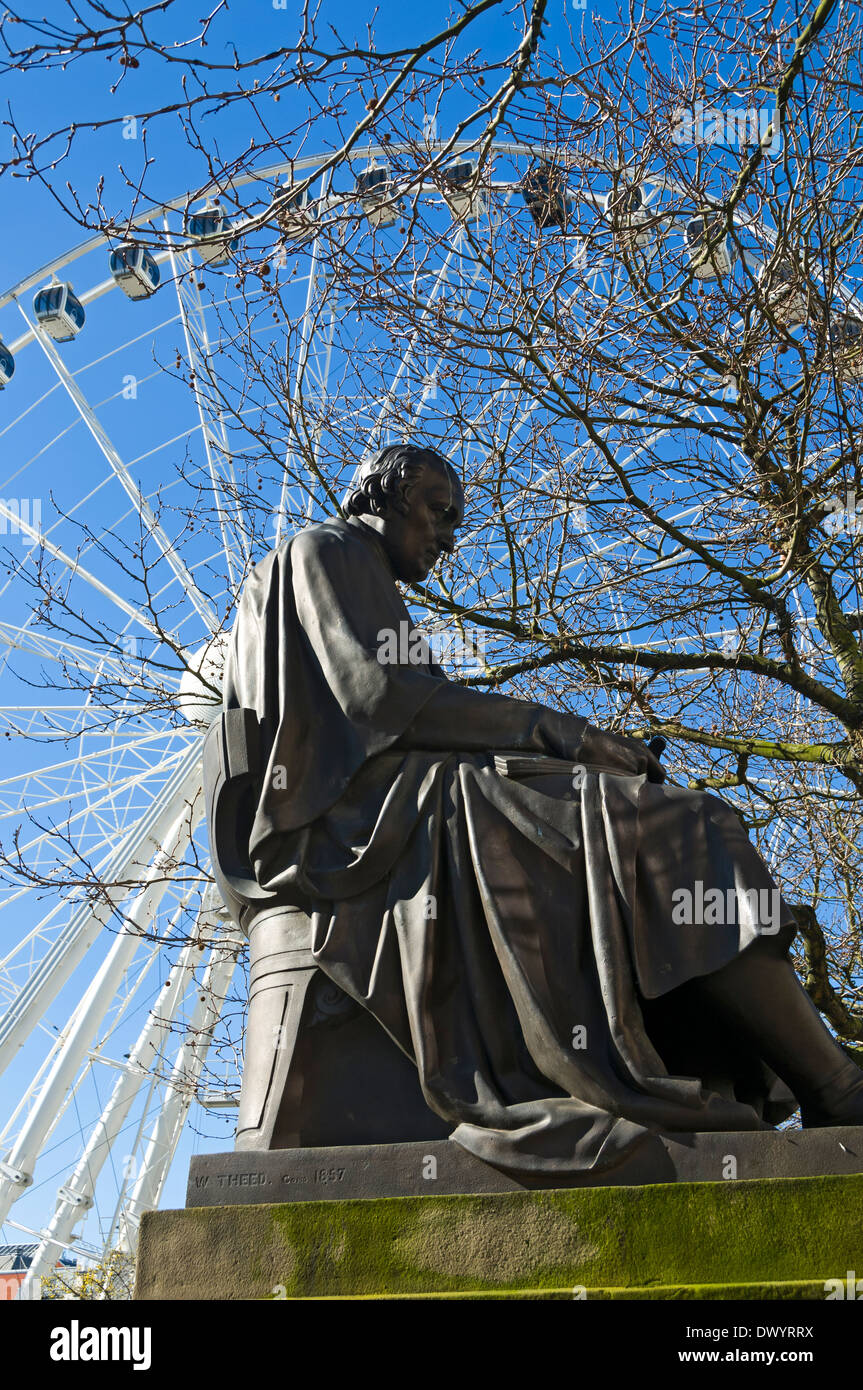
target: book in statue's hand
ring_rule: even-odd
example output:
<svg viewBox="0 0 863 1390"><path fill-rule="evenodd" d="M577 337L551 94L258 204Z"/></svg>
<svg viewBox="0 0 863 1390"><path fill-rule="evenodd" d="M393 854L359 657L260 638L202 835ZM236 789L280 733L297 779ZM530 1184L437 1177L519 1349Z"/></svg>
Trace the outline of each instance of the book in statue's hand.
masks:
<svg viewBox="0 0 863 1390"><path fill-rule="evenodd" d="M541 754L508 753L504 752L494 754L495 770L501 775L513 778L530 777L541 775L565 775L572 776L576 769L585 766L572 760L558 758Z"/></svg>

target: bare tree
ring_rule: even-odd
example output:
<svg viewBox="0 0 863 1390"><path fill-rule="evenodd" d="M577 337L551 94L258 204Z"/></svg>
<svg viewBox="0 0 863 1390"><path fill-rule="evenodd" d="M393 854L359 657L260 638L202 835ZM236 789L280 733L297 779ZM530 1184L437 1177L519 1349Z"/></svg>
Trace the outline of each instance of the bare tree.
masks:
<svg viewBox="0 0 863 1390"><path fill-rule="evenodd" d="M682 11L662 0L622 8L613 20L574 10L556 49L545 36L546 3L466 6L416 49L389 51L340 39L322 9L298 13L291 47L216 61L226 6L187 31L182 6L174 0L130 15L70 5L66 28L8 14L0 23L8 70L111 60L125 76L144 61L178 71L178 99L138 116L148 132L177 119L202 176L187 201L219 190L228 265L203 271L179 255L175 272L218 286L219 356L206 365L207 388L230 424L231 479L161 519L181 549L189 518L240 536L241 571L211 576L225 626L247 568L281 535L336 509L357 459L387 438L421 437L460 461L467 481L468 523L456 557L411 598L429 631L460 636L478 658L455 676L567 707L633 735L663 734L673 776L730 797L771 862L801 922L798 964L810 994L852 1055L863 1056L860 817L863 788L863 602L860 595L863 306L855 296L860 264L859 24L834 0L800 9L772 3ZM136 218L158 196L158 159L125 173L126 191L63 187L63 166L90 130L23 133L9 117L11 144L0 171L40 179L81 227L135 237L153 249L194 238ZM182 652L156 640L136 683L141 699L170 706ZM147 588L146 544L123 560L130 578ZM39 577L47 617L59 620L55 581ZM375 191L356 187L361 165L387 169ZM265 169L313 155L284 182ZM194 385L191 362L159 364ZM489 17L497 21L492 41L472 47ZM170 628L156 606L148 609L161 639ZM274 134L273 99L291 114ZM102 686L108 718L122 692ZM250 144L229 137L258 123Z"/></svg>

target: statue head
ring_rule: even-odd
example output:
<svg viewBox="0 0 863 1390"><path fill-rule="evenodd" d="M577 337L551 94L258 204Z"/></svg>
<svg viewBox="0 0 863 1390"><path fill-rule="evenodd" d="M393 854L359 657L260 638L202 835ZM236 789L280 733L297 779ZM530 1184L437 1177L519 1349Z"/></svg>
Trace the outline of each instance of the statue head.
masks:
<svg viewBox="0 0 863 1390"><path fill-rule="evenodd" d="M397 578L405 581L420 582L425 579L442 553L452 553L455 531L464 518L464 497L460 479L454 468L444 457L433 450L410 444L389 446L359 468L347 495L343 508L349 517L357 517L378 534Z"/></svg>

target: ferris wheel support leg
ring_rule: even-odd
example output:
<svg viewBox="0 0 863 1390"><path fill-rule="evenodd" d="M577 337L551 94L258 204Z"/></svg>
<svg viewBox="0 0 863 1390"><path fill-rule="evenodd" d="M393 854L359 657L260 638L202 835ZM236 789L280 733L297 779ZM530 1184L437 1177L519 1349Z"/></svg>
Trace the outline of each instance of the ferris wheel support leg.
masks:
<svg viewBox="0 0 863 1390"><path fill-rule="evenodd" d="M229 930L224 939L214 944L187 1034L178 1052L168 1085L168 1096L160 1111L143 1160L141 1171L123 1212L119 1248L133 1254L137 1244L137 1233L142 1213L156 1207L200 1077L243 942L234 930Z"/></svg>
<svg viewBox="0 0 863 1390"><path fill-rule="evenodd" d="M164 845L151 864L144 882L108 954L85 994L70 1024L61 1039L61 1045L56 1061L6 1161L0 1165L0 1224L4 1220L11 1206L24 1189L32 1183L33 1169L44 1142L55 1124L65 1096L71 1086L125 973L140 945L143 934L169 884L171 870L177 855L188 846L193 828L189 810L185 807L171 828ZM199 803L198 817L203 810Z"/></svg>
<svg viewBox="0 0 863 1390"><path fill-rule="evenodd" d="M86 1001L86 995L73 1009L62 1035L54 1039L51 1047L36 1074L30 1087L21 1098L5 1125L0 1138L0 1151L4 1150L9 1135L16 1136L22 1119L28 1114L36 1097L40 1094L46 1078L50 1073L66 1036L74 1026L80 1011ZM131 1003L135 994L156 961L163 948L162 941L151 941L149 953L145 948L142 961L135 961L135 969L128 972L129 977L116 997L117 1009L111 1024L111 1033ZM67 1092L51 1128L55 1128L82 1084L87 1070L81 1070L73 1087ZM101 1049L89 1052L91 1060L101 1060Z"/></svg>
<svg viewBox="0 0 863 1390"><path fill-rule="evenodd" d="M72 1243L74 1227L92 1205L96 1181L121 1131L136 1095L148 1078L164 1047L166 1038L179 1007L193 977L201 947L196 941L185 946L173 968L129 1056L125 1067L73 1173L59 1189L55 1213L46 1228L22 1286L20 1297L31 1297L36 1281L51 1271L60 1252ZM179 919L182 909L175 916L173 926Z"/></svg>
<svg viewBox="0 0 863 1390"><path fill-rule="evenodd" d="M10 1063L109 920L115 907L128 895L128 889L116 890L109 888L95 907L88 903L77 910L0 1021L0 1073ZM152 805L110 858L99 864L96 871L99 880L109 884L127 882L140 873L140 866L158 852L174 820L180 815L191 816L190 808L201 795L201 748L197 740L189 749L165 788L164 801ZM58 906L45 919L45 925L61 910Z"/></svg>

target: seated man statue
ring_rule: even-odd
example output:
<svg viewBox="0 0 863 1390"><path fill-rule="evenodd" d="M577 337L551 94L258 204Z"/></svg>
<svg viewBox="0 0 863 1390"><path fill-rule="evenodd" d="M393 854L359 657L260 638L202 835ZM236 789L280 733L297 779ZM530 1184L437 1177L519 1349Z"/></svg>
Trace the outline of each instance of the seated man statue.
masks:
<svg viewBox="0 0 863 1390"><path fill-rule="evenodd" d="M460 480L448 461L430 449L392 446L359 470L344 505L345 517L307 528L272 551L253 571L242 595L225 670L224 711L251 711L261 769L248 818L248 860L253 874L241 918L247 928L267 903L303 909L311 921L311 951L320 970L372 1015L415 1065L426 1104L452 1128L452 1140L513 1175L601 1174L621 1162L649 1133L769 1128L801 1106L804 1126L863 1123L863 1074L832 1039L787 959L795 921L732 808L717 796L670 785L649 747L540 704L469 688L448 679L411 623L397 583L424 580L442 553L452 551L464 504Z"/></svg>

